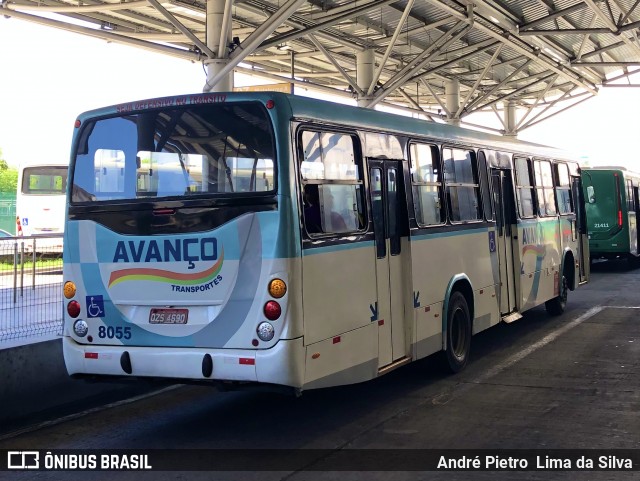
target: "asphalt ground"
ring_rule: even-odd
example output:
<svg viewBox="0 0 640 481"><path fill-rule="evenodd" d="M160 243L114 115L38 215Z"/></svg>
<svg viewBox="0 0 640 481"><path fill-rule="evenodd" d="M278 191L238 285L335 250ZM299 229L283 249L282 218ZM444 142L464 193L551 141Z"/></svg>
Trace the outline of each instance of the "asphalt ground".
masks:
<svg viewBox="0 0 640 481"><path fill-rule="evenodd" d="M441 373L431 358L406 366L376 380L362 384L306 392L298 399L270 393L235 392L223 393L199 386L180 386L130 400L109 401L109 406L94 399L89 405L63 408L34 424L27 423L0 437L0 449L238 449L246 459L246 471L219 471L91 472L0 472L0 479L77 480L109 479L190 480L194 479L235 480L404 480L425 479L534 480L640 480L640 473L621 470L556 471L543 469L527 471L425 471L414 468L431 449L484 450L499 456L513 451L536 454L537 450L568 449L590 450L596 457L610 449L640 450L640 270L621 262L594 263L591 282L570 294L566 313L550 318L542 308L533 309L515 323L496 326L472 338L472 357L466 370L452 377ZM280 463L281 470L253 471L257 449L286 449L292 463ZM361 462L339 464L349 449L368 450L373 465L381 464L383 471L373 471ZM313 448L311 461L299 462L299 453ZM406 452L413 453L413 463L403 464Z"/></svg>

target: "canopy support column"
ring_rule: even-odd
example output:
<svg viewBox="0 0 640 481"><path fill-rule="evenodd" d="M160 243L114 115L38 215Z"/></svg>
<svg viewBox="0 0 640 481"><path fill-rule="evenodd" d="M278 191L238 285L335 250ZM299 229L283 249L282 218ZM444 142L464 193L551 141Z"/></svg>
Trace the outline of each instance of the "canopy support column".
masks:
<svg viewBox="0 0 640 481"><path fill-rule="evenodd" d="M504 104L505 128L505 136L513 137L513 138L517 137L517 117L516 119L517 110L516 101L509 101Z"/></svg>
<svg viewBox="0 0 640 481"><path fill-rule="evenodd" d="M374 76L375 58L374 49L367 49L356 53L356 58L357 62L356 67L356 82L361 91L357 96L357 105L360 107L367 107L370 101L370 97L360 94L368 91L373 81Z"/></svg>
<svg viewBox="0 0 640 481"><path fill-rule="evenodd" d="M460 126L460 118L455 115L459 109L460 99L459 101L460 91L459 81L456 79L452 79L445 82L445 88L446 110L450 113L447 117L447 123L453 125Z"/></svg>
<svg viewBox="0 0 640 481"><path fill-rule="evenodd" d="M216 58L209 58L203 62L207 70L207 81L203 89L206 92L211 92L232 91L234 82L233 79L233 68L224 75L214 84L209 81L219 75L225 68L229 62L229 46L232 40L231 23L231 8L234 0L207 0L206 5L206 37L207 47L212 51L217 54Z"/></svg>

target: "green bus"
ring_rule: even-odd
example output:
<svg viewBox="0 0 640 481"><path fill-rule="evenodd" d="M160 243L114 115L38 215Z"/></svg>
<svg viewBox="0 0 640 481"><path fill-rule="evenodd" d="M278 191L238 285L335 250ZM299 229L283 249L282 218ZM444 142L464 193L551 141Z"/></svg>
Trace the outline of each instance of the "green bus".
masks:
<svg viewBox="0 0 640 481"><path fill-rule="evenodd" d="M626 258L632 261L636 261L640 255L640 241L637 223L639 216L639 207L638 190L640 183L640 174L633 173L622 167L596 167L581 169L588 228L590 253L591 259L607 259Z"/></svg>

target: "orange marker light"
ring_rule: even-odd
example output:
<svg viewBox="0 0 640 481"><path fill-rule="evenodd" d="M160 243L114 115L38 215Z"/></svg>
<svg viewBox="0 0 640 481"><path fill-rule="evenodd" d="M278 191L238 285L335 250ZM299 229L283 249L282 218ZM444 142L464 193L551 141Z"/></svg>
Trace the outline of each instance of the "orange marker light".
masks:
<svg viewBox="0 0 640 481"><path fill-rule="evenodd" d="M287 286L283 280L277 278L270 281L268 287L268 291L271 296L275 298L280 298L284 296L287 290Z"/></svg>
<svg viewBox="0 0 640 481"><path fill-rule="evenodd" d="M63 291L65 298L70 299L75 296L76 292L76 287L74 283L70 281L68 281L64 283Z"/></svg>

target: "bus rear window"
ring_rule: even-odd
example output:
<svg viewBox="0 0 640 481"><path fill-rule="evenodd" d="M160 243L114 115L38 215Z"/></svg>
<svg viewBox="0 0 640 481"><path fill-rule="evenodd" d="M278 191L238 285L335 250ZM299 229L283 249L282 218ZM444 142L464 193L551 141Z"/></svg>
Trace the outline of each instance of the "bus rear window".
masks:
<svg viewBox="0 0 640 481"><path fill-rule="evenodd" d="M58 167L52 166L39 166L37 167L29 167L25 168L23 173L21 191L23 194L40 195L65 194L67 182L67 167L63 166Z"/></svg>
<svg viewBox="0 0 640 481"><path fill-rule="evenodd" d="M275 188L275 149L271 125L265 109L257 103L227 105L210 105L153 111L98 120L86 125L80 136L74 166L72 202L127 200L172 197L203 196L221 194L226 195L273 192Z"/></svg>

